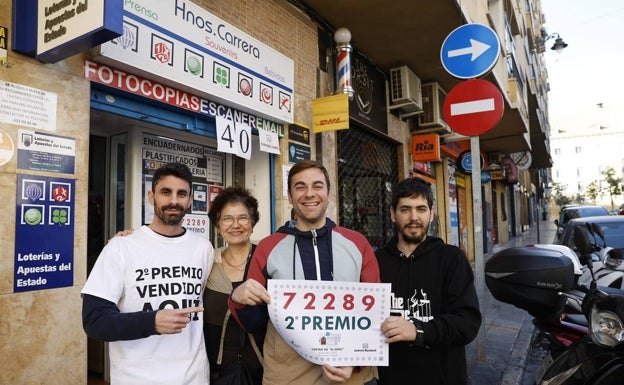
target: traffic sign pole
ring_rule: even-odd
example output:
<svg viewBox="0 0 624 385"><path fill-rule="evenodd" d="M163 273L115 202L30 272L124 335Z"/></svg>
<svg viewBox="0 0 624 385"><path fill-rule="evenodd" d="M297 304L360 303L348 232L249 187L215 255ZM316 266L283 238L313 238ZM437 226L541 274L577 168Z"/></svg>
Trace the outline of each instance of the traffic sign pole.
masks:
<svg viewBox="0 0 624 385"><path fill-rule="evenodd" d="M483 221L481 186L480 155L479 135L486 132L498 124L504 111L502 95L497 87L486 81L475 79L490 71L500 56L500 42L495 31L488 26L476 23L462 25L450 33L443 43L440 52L442 65L451 75L461 79L473 79L461 83L450 91L444 103L444 111L445 120L453 130L463 135L470 136L471 157L472 165L471 175L472 179L473 219L474 229L473 233L475 262L475 288L478 298L484 298ZM485 347L486 337L485 322L482 322L477 338L477 360L485 363L486 355ZM479 302L482 315L484 309L482 301Z"/></svg>
<svg viewBox="0 0 624 385"><path fill-rule="evenodd" d="M484 233L482 215L483 215L481 187L481 172L479 165L481 160L480 155L480 145L478 136L471 136L470 139L472 167L471 176L471 180L473 204L473 216L474 230L473 230L475 262L475 288L478 298L480 298L480 310L483 318L477 338L477 358L478 362L485 362L486 358L486 336L484 308L484 269L483 246L483 235Z"/></svg>

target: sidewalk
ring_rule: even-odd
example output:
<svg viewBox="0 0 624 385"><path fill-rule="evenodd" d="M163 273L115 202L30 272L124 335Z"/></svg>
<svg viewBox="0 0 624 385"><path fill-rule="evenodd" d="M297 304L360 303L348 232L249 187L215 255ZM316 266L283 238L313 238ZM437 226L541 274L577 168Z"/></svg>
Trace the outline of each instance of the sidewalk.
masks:
<svg viewBox="0 0 624 385"><path fill-rule="evenodd" d="M485 285L483 296L480 300L482 304L485 328L485 360L478 360L478 350L479 337L466 347L468 373L473 385L534 385L535 368L539 363L527 361L531 348L534 330L531 317L527 312L512 305L503 303L495 300ZM495 246L493 253L509 247L522 246L533 243L538 243L538 235L537 226L535 225L527 231L515 237L505 244ZM540 220L539 225L539 243L551 243L554 238L556 227L552 220ZM486 254L484 258L485 262L491 254Z"/></svg>

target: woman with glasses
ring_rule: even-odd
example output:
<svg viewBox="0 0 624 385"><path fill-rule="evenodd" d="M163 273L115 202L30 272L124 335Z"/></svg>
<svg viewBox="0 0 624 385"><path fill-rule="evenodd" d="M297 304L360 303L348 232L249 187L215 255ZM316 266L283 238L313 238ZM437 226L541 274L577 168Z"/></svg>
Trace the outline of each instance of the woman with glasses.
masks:
<svg viewBox="0 0 624 385"><path fill-rule="evenodd" d="M254 227L259 220L258 203L248 190L238 187L228 187L219 193L211 203L208 215L211 222L225 242L226 246L215 250L215 261L209 277L204 295L204 330L206 347L210 363L211 383L218 383L220 377L224 377L238 359L248 368L255 384L262 384L262 349L265 330L250 334L244 331L230 314L227 304L228 298L233 289L245 280L252 254L255 248L250 239Z"/></svg>

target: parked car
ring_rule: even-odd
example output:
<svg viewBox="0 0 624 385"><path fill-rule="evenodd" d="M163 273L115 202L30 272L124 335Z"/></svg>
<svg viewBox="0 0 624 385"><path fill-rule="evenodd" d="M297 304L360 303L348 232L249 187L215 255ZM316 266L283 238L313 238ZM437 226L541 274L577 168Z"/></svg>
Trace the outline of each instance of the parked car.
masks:
<svg viewBox="0 0 624 385"><path fill-rule="evenodd" d="M619 208L619 215L624 215L624 204L622 204Z"/></svg>
<svg viewBox="0 0 624 385"><path fill-rule="evenodd" d="M569 204L561 206L558 219L555 219L555 224L563 223L564 216L563 215L564 211L570 208L580 206L577 204Z"/></svg>
<svg viewBox="0 0 624 385"><path fill-rule="evenodd" d="M559 243L558 241L568 221L575 218L579 218L591 216L601 216L603 215L608 216L609 214L608 210L602 206L588 205L568 205L562 207L559 218L554 220L554 222L557 226L557 230L553 244L554 243Z"/></svg>
<svg viewBox="0 0 624 385"><path fill-rule="evenodd" d="M624 216L612 216L603 215L599 216L594 216L570 219L562 233L559 240L556 244L566 245L576 252L579 251L574 240L574 228L581 226L585 228L587 223L594 223L600 226L605 236L606 243L609 247L618 248L624 248ZM597 241L601 243L602 239Z"/></svg>

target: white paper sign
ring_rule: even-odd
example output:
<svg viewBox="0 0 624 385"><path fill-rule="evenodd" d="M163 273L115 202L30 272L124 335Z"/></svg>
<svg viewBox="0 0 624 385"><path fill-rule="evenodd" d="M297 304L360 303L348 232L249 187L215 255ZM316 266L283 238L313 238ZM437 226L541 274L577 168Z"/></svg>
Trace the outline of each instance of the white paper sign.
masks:
<svg viewBox="0 0 624 385"><path fill-rule="evenodd" d="M19 84L6 81L0 81L0 122L18 125L41 130L56 131L57 94Z"/></svg>
<svg viewBox="0 0 624 385"><path fill-rule="evenodd" d="M251 156L251 129L249 125L242 123L236 123L220 116L215 117L216 124L217 142L217 150L222 152L234 154L245 159L250 160Z"/></svg>
<svg viewBox="0 0 624 385"><path fill-rule="evenodd" d="M251 138L251 127L244 123L234 123L236 130L236 139L238 144L237 149L237 153L236 155L247 160L250 160L252 151L251 146L252 141Z"/></svg>
<svg viewBox="0 0 624 385"><path fill-rule="evenodd" d="M280 153L279 142L279 138L277 133L275 132L259 129L258 132L260 146L260 150L262 151L279 155Z"/></svg>
<svg viewBox="0 0 624 385"><path fill-rule="evenodd" d="M316 364L328 364L334 366L388 366L388 345L380 328L381 323L390 315L391 287L389 283L366 283L296 280L268 280L267 287L272 299L268 309L271 321L284 340L304 358Z"/></svg>
<svg viewBox="0 0 624 385"><path fill-rule="evenodd" d="M183 227L190 231L194 232L200 236L209 239L209 219L207 215L190 214L186 214L183 219Z"/></svg>

